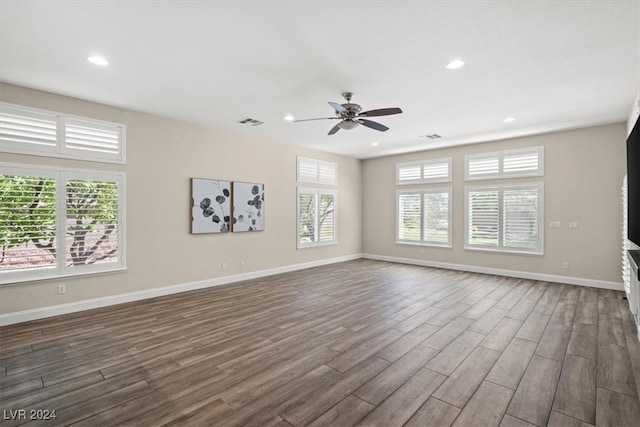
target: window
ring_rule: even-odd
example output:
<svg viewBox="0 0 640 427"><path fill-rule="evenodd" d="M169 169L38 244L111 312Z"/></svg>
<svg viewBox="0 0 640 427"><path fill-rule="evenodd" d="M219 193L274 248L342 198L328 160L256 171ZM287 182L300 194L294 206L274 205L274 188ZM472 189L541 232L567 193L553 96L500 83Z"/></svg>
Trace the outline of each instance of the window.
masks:
<svg viewBox="0 0 640 427"><path fill-rule="evenodd" d="M297 157L297 181L300 182L315 183L331 185L337 185L337 163L323 161L301 157Z"/></svg>
<svg viewBox="0 0 640 427"><path fill-rule="evenodd" d="M0 244L1 248L0 277L6 283L124 269L124 225L123 220L124 174L7 164L0 164Z"/></svg>
<svg viewBox="0 0 640 427"><path fill-rule="evenodd" d="M415 190L398 190L397 195L397 210L398 214L397 233L397 242L439 246L451 247L451 187L446 188L434 188Z"/></svg>
<svg viewBox="0 0 640 427"><path fill-rule="evenodd" d="M333 190L298 188L297 205L298 216L297 227L297 247L301 248L332 244L337 244L336 221L336 205L337 193Z"/></svg>
<svg viewBox="0 0 640 427"><path fill-rule="evenodd" d="M49 111L30 108L4 103L0 103L0 143L1 151L5 152L105 162L112 163L125 163L124 153L125 129L124 125L109 122L77 117Z"/></svg>
<svg viewBox="0 0 640 427"><path fill-rule="evenodd" d="M450 156L449 158L435 159L416 162L401 163L396 165L396 182L398 185L452 182L452 175L451 166L452 160Z"/></svg>
<svg viewBox="0 0 640 427"><path fill-rule="evenodd" d="M465 217L465 249L480 249L493 251L537 254L541 255L543 251L543 183L533 184L492 186L470 186L465 189L466 196Z"/></svg>
<svg viewBox="0 0 640 427"><path fill-rule="evenodd" d="M465 156L465 180L469 181L472 180L495 179L532 176L544 176L543 154L544 156L543 147L534 147L530 148L469 155Z"/></svg>

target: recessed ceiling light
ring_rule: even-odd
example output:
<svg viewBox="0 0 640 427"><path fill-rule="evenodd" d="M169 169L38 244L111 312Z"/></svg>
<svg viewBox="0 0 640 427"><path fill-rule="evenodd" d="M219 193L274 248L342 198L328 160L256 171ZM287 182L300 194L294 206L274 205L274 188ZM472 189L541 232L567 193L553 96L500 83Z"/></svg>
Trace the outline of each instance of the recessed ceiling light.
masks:
<svg viewBox="0 0 640 427"><path fill-rule="evenodd" d="M295 117L289 114L284 117L285 122L286 121L294 121L295 119Z"/></svg>
<svg viewBox="0 0 640 427"><path fill-rule="evenodd" d="M375 142L371 143L371 146L377 146L380 144L378 142Z"/></svg>
<svg viewBox="0 0 640 427"><path fill-rule="evenodd" d="M507 117L502 121L506 123L515 121L515 118L513 117Z"/></svg>
<svg viewBox="0 0 640 427"><path fill-rule="evenodd" d="M90 62L96 65L105 66L109 65L108 64L108 61L103 57L95 55L94 56L90 56L86 59Z"/></svg>
<svg viewBox="0 0 640 427"><path fill-rule="evenodd" d="M465 62L460 59L455 59L451 61L445 67L450 70L458 69L464 66L465 64Z"/></svg>

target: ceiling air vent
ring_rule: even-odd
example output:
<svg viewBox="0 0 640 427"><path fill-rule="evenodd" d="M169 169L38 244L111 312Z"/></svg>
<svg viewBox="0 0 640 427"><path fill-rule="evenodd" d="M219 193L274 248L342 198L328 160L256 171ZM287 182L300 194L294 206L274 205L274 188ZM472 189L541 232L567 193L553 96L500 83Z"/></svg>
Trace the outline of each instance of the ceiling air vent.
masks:
<svg viewBox="0 0 640 427"><path fill-rule="evenodd" d="M253 126L258 126L264 124L264 122L254 119L248 117L237 121L238 123L243 124L247 124Z"/></svg>
<svg viewBox="0 0 640 427"><path fill-rule="evenodd" d="M428 139L433 139L431 140L438 139L443 138L441 137L443 136L433 133L435 134L430 134L424 135L421 137Z"/></svg>

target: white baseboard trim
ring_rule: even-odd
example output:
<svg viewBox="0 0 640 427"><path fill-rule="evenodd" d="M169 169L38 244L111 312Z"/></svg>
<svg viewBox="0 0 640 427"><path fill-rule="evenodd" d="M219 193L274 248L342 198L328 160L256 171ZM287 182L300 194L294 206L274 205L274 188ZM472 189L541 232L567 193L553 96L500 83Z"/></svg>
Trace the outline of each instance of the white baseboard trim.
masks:
<svg viewBox="0 0 640 427"><path fill-rule="evenodd" d="M363 254L363 258L367 259L414 265L455 270L519 278L533 280L559 283L582 286L592 287L620 291L624 290L623 283L596 280L583 278L518 271L457 264L437 262L432 261L388 256L372 254Z"/></svg>
<svg viewBox="0 0 640 427"><path fill-rule="evenodd" d="M315 261L262 270L246 273L169 286L93 299L4 314L0 314L0 326L3 326L104 307L195 290L228 284L289 272L363 258L382 261L479 273L583 286L621 291L625 290L622 283L564 276L535 273L430 261L371 254L354 254L346 256Z"/></svg>
<svg viewBox="0 0 640 427"><path fill-rule="evenodd" d="M356 254L345 256L285 266L228 276L146 290L92 299L11 313L0 314L0 326L4 326L82 311L152 298L228 284L289 272L363 258L362 254Z"/></svg>

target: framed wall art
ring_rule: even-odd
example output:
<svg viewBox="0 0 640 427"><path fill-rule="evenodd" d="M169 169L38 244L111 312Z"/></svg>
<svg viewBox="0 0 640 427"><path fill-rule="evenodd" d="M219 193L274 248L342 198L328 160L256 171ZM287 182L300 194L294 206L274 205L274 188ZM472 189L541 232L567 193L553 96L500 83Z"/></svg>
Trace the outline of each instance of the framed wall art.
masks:
<svg viewBox="0 0 640 427"><path fill-rule="evenodd" d="M191 234L214 233L226 233L231 231L231 182L227 181L207 179L191 178L192 211L191 216Z"/></svg>
<svg viewBox="0 0 640 427"><path fill-rule="evenodd" d="M263 231L265 228L265 209L264 184L256 183L232 182L233 211L232 218L232 232L255 231Z"/></svg>

